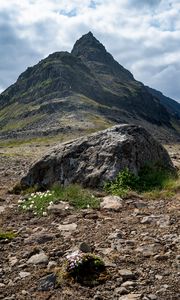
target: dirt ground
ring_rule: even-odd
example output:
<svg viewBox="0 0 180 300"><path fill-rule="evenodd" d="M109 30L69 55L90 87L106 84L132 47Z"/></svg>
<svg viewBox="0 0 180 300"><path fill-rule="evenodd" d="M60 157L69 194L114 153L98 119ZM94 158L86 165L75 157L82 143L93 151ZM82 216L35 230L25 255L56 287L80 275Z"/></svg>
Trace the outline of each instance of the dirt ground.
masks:
<svg viewBox="0 0 180 300"><path fill-rule="evenodd" d="M134 194L123 202L122 209L118 212L98 210L86 210L74 211L66 216L55 214L49 214L43 217L34 216L30 213L24 213L18 209L19 196L8 193L28 169L31 163L47 150L49 145L34 144L15 147L0 147L0 230L9 231L16 233L16 237L10 241L0 240L0 299L10 300L31 299L35 300L42 299L72 300L86 299L103 300L107 299L130 300L140 299L147 300L180 300L180 190L172 199L148 200ZM77 249L82 242L86 242L91 248L93 252L103 258L106 264L108 276L103 283L97 286L87 287L73 282L65 282L46 291L42 291L42 278L55 272L62 264L65 255ZM166 147L175 165L180 169L180 145L168 145ZM38 253L46 255L46 261L35 264L28 263L29 258ZM76 229L65 233L58 228L59 224L76 224Z"/></svg>

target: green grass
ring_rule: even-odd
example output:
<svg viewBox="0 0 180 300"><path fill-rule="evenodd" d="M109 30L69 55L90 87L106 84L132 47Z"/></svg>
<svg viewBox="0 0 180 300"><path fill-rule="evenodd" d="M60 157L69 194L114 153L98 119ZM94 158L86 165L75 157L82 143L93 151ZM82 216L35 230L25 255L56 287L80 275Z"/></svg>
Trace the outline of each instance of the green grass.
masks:
<svg viewBox="0 0 180 300"><path fill-rule="evenodd" d="M93 208L99 208L100 203L98 199L94 197L92 193L88 190L87 189L83 189L80 185L75 184L71 184L66 187L60 186L54 186L51 190L43 192L37 192L31 193L26 200L19 200L19 208L25 211L31 211L36 215L42 215L46 216L47 214L47 208L48 206L53 204L54 203L58 203L59 201L63 201L67 202L76 209Z"/></svg>
<svg viewBox="0 0 180 300"><path fill-rule="evenodd" d="M148 165L142 168L139 173L138 176L134 174L126 168L126 169L120 172L117 176L114 181L109 182L105 183L104 187L105 191L109 193L114 195L118 195L122 197L127 195L130 191L135 191L139 193L143 194L150 198L157 198L162 196L166 197L172 197L180 188L180 181L179 176L176 176L157 164L153 166Z"/></svg>
<svg viewBox="0 0 180 300"><path fill-rule="evenodd" d="M16 234L12 232L8 231L5 231L5 232L1 230L0 231L0 240L10 240L16 237Z"/></svg>

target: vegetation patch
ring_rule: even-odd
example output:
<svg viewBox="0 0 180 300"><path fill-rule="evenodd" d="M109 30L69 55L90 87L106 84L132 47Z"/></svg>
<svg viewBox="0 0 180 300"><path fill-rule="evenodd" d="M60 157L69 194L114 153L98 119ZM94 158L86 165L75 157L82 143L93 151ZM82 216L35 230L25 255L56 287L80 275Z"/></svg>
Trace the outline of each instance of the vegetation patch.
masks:
<svg viewBox="0 0 180 300"><path fill-rule="evenodd" d="M16 237L16 234L12 232L8 231L2 231L0 228L0 240L10 240Z"/></svg>
<svg viewBox="0 0 180 300"><path fill-rule="evenodd" d="M83 253L79 251L77 251L67 256L64 262L62 267L58 273L58 280L59 284L63 283L65 280L72 279L77 282L83 285L90 286L95 286L102 283L107 279L107 275L105 265L102 259L99 257L93 254L89 253Z"/></svg>
<svg viewBox="0 0 180 300"><path fill-rule="evenodd" d="M177 190L180 186L179 177L169 172L168 170L157 164L152 166L148 165L144 166L140 171L138 175L136 175L127 168L120 172L117 176L114 181L107 182L104 186L105 191L109 193L114 195L118 195L122 197L127 195L129 191L135 191L141 193L149 193L149 195L153 196L153 194L157 196L162 194L162 192L168 196L172 196Z"/></svg>
<svg viewBox="0 0 180 300"><path fill-rule="evenodd" d="M85 189L83 189L80 185L74 184L72 184L66 187L58 185L54 186L51 190L48 190L44 192L34 192L24 199L20 199L19 202L18 200L20 209L24 210L25 211L31 211L36 215L46 216L47 214L47 208L48 206L53 204L54 203L58 203L59 201L63 201L67 202L75 208L77 209L92 208L99 208L100 201L96 198L94 196L89 190Z"/></svg>

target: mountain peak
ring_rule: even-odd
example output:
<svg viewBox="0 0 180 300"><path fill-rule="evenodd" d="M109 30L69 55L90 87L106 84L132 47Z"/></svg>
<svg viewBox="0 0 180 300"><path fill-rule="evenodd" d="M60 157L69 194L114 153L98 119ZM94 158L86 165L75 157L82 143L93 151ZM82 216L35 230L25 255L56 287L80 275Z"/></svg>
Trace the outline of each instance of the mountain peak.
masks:
<svg viewBox="0 0 180 300"><path fill-rule="evenodd" d="M96 39L91 31L87 32L89 33L83 35L80 39L78 39L74 45L73 49L72 49L71 53L76 56L90 59L90 60L94 58L94 54L92 58L92 53L106 53L106 50L104 46Z"/></svg>

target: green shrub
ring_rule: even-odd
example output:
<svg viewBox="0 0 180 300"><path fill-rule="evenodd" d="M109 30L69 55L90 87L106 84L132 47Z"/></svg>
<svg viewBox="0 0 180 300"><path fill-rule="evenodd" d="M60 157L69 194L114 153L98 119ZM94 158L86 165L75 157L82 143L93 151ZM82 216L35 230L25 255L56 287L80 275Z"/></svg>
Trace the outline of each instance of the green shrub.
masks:
<svg viewBox="0 0 180 300"><path fill-rule="evenodd" d="M173 175L159 164L155 164L157 165L147 165L142 168L140 170L138 175L136 175L127 168L120 172L117 176L114 181L112 181L105 183L104 188L106 192L123 197L124 196L131 190L139 192L147 192L155 190L161 190L167 186L170 181L174 181L175 179L174 175Z"/></svg>

